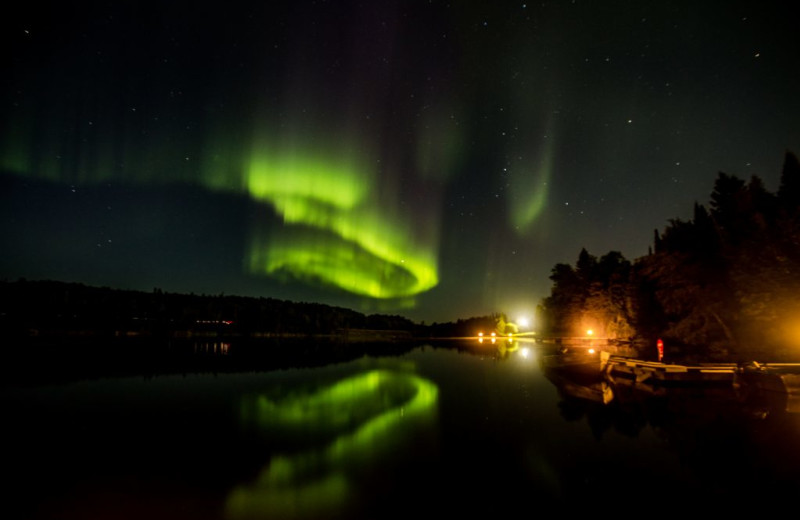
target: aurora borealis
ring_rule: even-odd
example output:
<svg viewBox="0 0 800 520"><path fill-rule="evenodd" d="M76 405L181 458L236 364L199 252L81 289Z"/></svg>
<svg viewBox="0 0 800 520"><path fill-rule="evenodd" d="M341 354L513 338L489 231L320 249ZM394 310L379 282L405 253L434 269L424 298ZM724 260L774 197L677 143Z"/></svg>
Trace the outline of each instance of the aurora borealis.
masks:
<svg viewBox="0 0 800 520"><path fill-rule="evenodd" d="M654 229L691 214L693 202L706 200L718 170L744 177L758 175L774 190L785 150L800 151L800 74L796 65L797 37L787 6L754 2L567 1L494 3L305 1L208 5L137 2L23 6L3 18L5 72L0 107L0 276L55 279L136 289L252 295L337 304L367 311L400 312L418 320L444 320L496 312L528 313L549 290L548 274L555 263L573 262L582 246L597 254L617 249L630 259L646 254Z"/></svg>
<svg viewBox="0 0 800 520"><path fill-rule="evenodd" d="M397 298L414 296L435 286L437 279L435 255L421 249L414 241L414 236L399 219L389 219L381 209L372 205L373 180L353 166L340 167L330 160L307 161L300 159L285 161L264 157L252 162L247 173L247 191L254 198L267 201L289 227L267 241L251 243L250 266L252 272L287 272L295 278L313 283L318 281L357 294L374 298Z"/></svg>

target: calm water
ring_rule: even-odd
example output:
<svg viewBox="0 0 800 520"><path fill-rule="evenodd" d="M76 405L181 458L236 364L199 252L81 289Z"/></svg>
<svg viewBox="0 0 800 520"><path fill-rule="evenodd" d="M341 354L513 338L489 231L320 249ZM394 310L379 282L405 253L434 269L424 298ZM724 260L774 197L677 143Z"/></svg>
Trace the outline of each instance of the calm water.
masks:
<svg viewBox="0 0 800 520"><path fill-rule="evenodd" d="M311 368L265 369L265 357L237 356L236 344L194 343L176 355L150 349L148 361L137 358L136 375L109 369L79 380L56 376L58 367L48 366L47 378L35 384L7 384L0 389L3 412L2 441L5 518L224 518L398 518L411 516L541 516L554 504L563 512L574 510L604 514L685 511L689 504L711 510L756 506L759 511L778 509L800 491L800 417L784 399L725 389L660 391L647 387L608 387L582 377L565 378L543 369L541 345L521 344L509 351L489 345L419 346L374 357L345 352L345 361ZM152 370L161 355L170 357L169 370ZM243 370L250 361L258 370ZM290 364L302 364L303 355Z"/></svg>

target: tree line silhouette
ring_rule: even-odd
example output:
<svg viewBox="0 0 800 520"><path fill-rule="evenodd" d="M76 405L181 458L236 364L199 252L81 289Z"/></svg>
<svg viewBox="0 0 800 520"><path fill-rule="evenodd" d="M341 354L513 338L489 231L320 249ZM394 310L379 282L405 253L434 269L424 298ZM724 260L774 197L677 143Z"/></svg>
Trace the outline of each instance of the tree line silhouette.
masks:
<svg viewBox="0 0 800 520"><path fill-rule="evenodd" d="M125 290L48 280L34 281L21 279L16 281L0 281L0 334L6 337L165 337L287 337L330 336L352 342L472 336L481 331L488 333L497 330L505 315L495 314L432 324L416 323L402 316L382 314L364 314L350 309L318 303L296 302L265 297L169 293L157 287L151 292Z"/></svg>
<svg viewBox="0 0 800 520"><path fill-rule="evenodd" d="M631 262L614 250L599 258L582 249L575 265L558 264L551 270L552 292L543 302L543 309L551 334L582 335L590 329L610 338L639 340L654 344L657 338L688 356L710 359L769 359L792 356L792 348L800 346L800 164L793 152L786 152L777 194L767 191L760 177L754 176L748 181L720 172L717 177L707 206L695 202L692 220L671 219L662 233L655 229L653 245L647 255Z"/></svg>
<svg viewBox="0 0 800 520"><path fill-rule="evenodd" d="M123 290L54 281L0 281L0 325L4 335L107 336L226 336L337 335L352 329L384 331L412 331L415 324L403 316L376 314L368 315L344 308L316 303L294 302L276 299L223 295L204 295L169 293L157 288L150 292Z"/></svg>

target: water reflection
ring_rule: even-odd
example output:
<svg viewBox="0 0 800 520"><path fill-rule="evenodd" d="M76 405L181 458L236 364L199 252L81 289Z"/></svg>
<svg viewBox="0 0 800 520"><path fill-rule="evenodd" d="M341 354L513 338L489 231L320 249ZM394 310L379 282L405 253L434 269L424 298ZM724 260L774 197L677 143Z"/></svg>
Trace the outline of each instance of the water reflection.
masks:
<svg viewBox="0 0 800 520"><path fill-rule="evenodd" d="M690 468L695 483L686 483L688 489L704 498L762 492L779 493L795 489L800 480L797 468L800 463L800 451L796 447L800 432L800 417L785 391L778 392L753 384L667 386L644 383L631 379L620 378L608 380L591 360L584 364L574 363L565 368L552 365L543 356L541 365L546 378L555 385L559 393L558 409L561 415L568 422L585 421L595 439L602 440L613 433L632 438L642 438L653 432L677 455L683 467Z"/></svg>
<svg viewBox="0 0 800 520"><path fill-rule="evenodd" d="M340 515L368 497L361 496L365 477L386 469L384 464L393 452L407 444L414 434L431 426L436 418L437 386L427 380L406 371L377 369L366 371L322 387L295 392L285 397L273 398L266 394L243 396L241 406L241 419L244 426L264 432L272 438L287 437L296 445L311 444L305 450L274 454L253 482L236 487L228 496L225 509L227 517L233 519L261 517L274 518L316 518Z"/></svg>
<svg viewBox="0 0 800 520"><path fill-rule="evenodd" d="M230 342L194 342L193 347L194 354L203 354L226 355L229 353L230 346Z"/></svg>
<svg viewBox="0 0 800 520"><path fill-rule="evenodd" d="M520 341L510 336L500 336L482 337L477 338L477 342L465 342L458 348L477 355L488 356L498 359L508 359L511 355L520 350ZM530 355L530 349L527 348L525 356Z"/></svg>
<svg viewBox="0 0 800 520"><path fill-rule="evenodd" d="M759 504L784 504L800 487L800 415L789 397L758 387L666 388L619 378L616 382L603 380L594 359L587 358L582 370L554 370L545 360L558 346L520 339L516 347L447 340L414 346L387 344L350 346L299 341L276 344L232 342L229 355L193 355L193 342L174 342L169 350L152 345L139 365L160 377L119 377L94 365L101 377L69 383L0 387L0 400L6 412L6 470L13 478L5 491L13 510L27 511L41 503L39 512L5 515L11 518L181 518L238 520L245 518L364 518L455 517L512 518L523 512L585 509L592 514L612 508L622 514L669 509L684 515L693 499L715 511L736 512L743 496ZM561 355L579 366L581 358Z"/></svg>

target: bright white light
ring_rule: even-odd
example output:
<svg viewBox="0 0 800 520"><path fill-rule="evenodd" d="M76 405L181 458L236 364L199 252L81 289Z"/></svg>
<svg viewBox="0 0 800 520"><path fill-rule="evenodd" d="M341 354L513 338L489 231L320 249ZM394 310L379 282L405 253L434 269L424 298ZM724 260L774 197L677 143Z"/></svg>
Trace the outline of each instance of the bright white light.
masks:
<svg viewBox="0 0 800 520"><path fill-rule="evenodd" d="M525 327L527 328L530 324L530 320L526 317L523 316L518 318L518 325L521 327Z"/></svg>
<svg viewBox="0 0 800 520"><path fill-rule="evenodd" d="M593 330L592 329L588 329L587 331L587 335L591 336L593 334Z"/></svg>
<svg viewBox="0 0 800 520"><path fill-rule="evenodd" d="M595 352L596 351L592 348L591 348L587 350L589 354L594 354Z"/></svg>
<svg viewBox="0 0 800 520"><path fill-rule="evenodd" d="M520 349L520 355L524 358L528 358L530 354L530 350L526 347Z"/></svg>

